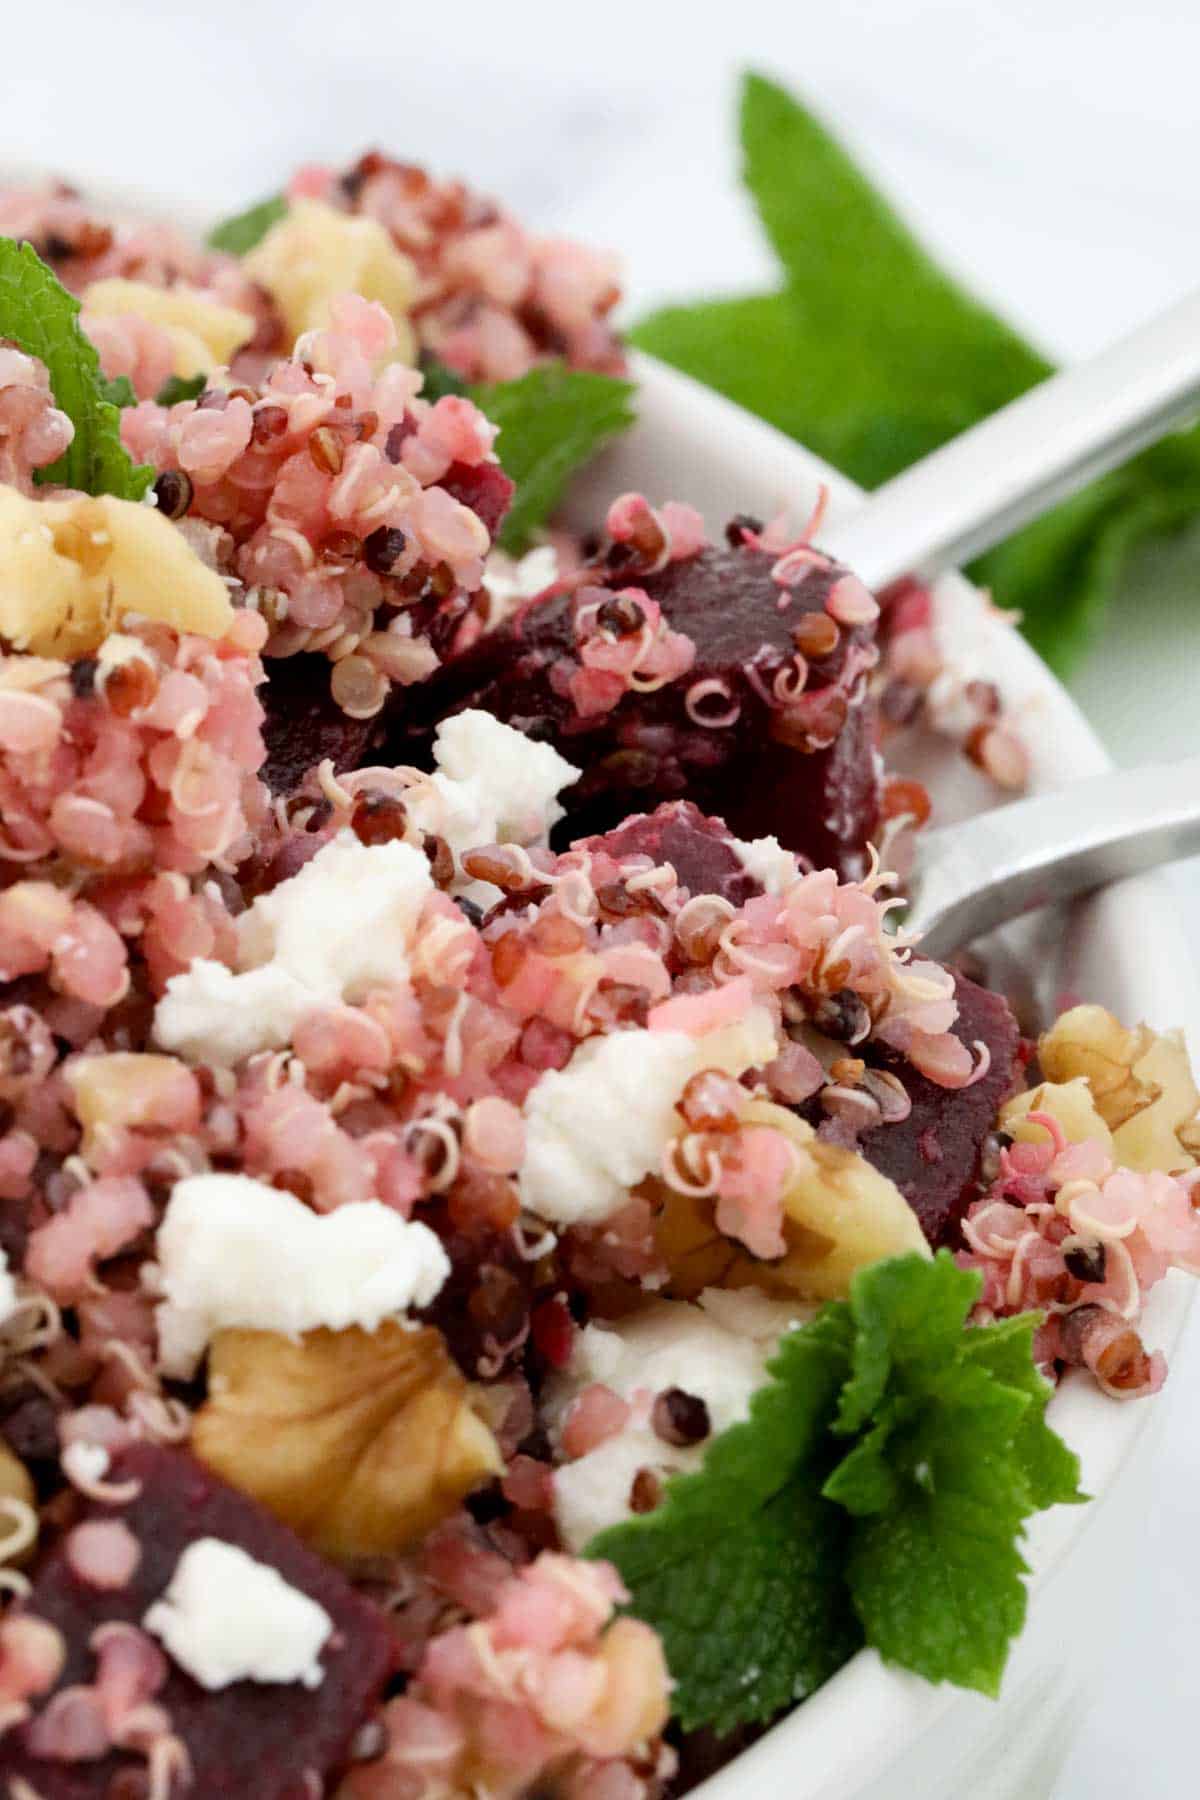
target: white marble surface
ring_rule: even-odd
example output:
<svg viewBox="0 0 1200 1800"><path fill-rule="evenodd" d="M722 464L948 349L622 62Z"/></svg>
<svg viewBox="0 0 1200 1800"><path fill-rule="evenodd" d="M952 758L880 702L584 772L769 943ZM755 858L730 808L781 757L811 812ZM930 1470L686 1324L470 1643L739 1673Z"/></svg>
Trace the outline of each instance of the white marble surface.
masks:
<svg viewBox="0 0 1200 1800"><path fill-rule="evenodd" d="M750 288L769 274L769 260L737 190L731 126L734 72L746 62L781 72L821 106L891 186L932 244L1056 355L1079 355L1200 281L1200 235L1194 227L1200 117L1194 100L1200 21L1194 0L1005 0L846 0L819 8L800 0L740 0L736 6L609 0L601 7L461 0L417 18L403 0L362 0L335 8L309 0L211 0L203 9L132 0L62 0L52 9L7 9L0 156L159 188L226 211L271 189L294 161L340 158L374 141L488 184L533 220L618 246L627 255L633 306L698 292ZM1200 1488L1200 1315L1161 1400L1170 1426L1134 1593L1113 1620L1113 1664L1056 1791L1056 1800L1190 1800L1194 1793L1195 1620L1200 1573L1194 1498ZM1195 654L1180 656L1175 626L1200 647L1200 533L1193 543L1144 564L1106 642L1077 679L1075 690L1121 761L1194 749ZM1194 912L1200 901L1200 872L1180 873L1179 902Z"/></svg>

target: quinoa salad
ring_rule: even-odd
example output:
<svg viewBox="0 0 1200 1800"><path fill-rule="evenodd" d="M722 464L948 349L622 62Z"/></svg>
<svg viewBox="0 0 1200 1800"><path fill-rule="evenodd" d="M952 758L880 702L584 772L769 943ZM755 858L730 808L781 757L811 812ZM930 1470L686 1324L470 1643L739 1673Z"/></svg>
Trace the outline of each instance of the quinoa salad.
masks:
<svg viewBox="0 0 1200 1800"><path fill-rule="evenodd" d="M558 505L567 477L631 421L638 400L618 331L619 269L609 254L532 234L490 198L373 150L344 171L312 167L201 243L158 221L110 217L66 185L0 191L0 1795L5 1800L521 1800L664 1800L694 1787L869 1644L897 1666L994 1695L1025 1608L1022 1528L1040 1509L1085 1498L1046 1401L1067 1375L1125 1405L1155 1394L1167 1368L1139 1331L1146 1294L1173 1269L1200 1272L1200 1098L1181 1039L1084 1003L1032 1018L971 957L935 964L903 929L904 882L937 796L909 770L958 757L990 804L1025 787L1029 759L996 688L946 661L926 589L907 581L877 597L821 551L821 516L703 520L683 495L618 493L586 529L566 530Z"/></svg>

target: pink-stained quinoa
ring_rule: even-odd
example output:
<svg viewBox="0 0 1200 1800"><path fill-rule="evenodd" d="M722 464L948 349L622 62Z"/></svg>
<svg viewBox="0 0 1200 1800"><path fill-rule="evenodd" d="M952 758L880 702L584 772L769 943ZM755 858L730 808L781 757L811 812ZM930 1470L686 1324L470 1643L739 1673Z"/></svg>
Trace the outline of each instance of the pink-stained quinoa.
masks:
<svg viewBox="0 0 1200 1800"><path fill-rule="evenodd" d="M673 1768L673 1754L658 1741L669 1710L669 1680L658 1637L637 1619L612 1617L625 1592L611 1566L545 1553L531 1564L499 1582L485 1617L433 1634L406 1693L383 1710L385 1741L381 1757L351 1772L342 1790L345 1800L420 1800L434 1792L483 1790L501 1800L514 1800L548 1778L575 1800L636 1800Z"/></svg>
<svg viewBox="0 0 1200 1800"><path fill-rule="evenodd" d="M538 361L558 357L577 367L620 374L625 366L623 349L610 320L621 293L617 259L570 240L536 237L492 200L477 195L459 181L441 181L418 167L370 150L343 173L312 165L297 171L288 188L290 198L319 199L379 221L417 268L418 285L412 320L423 348L467 379L506 380L519 377Z"/></svg>
<svg viewBox="0 0 1200 1800"><path fill-rule="evenodd" d="M1200 1172L1135 1173L1034 1110L1032 1142L994 1135L1031 1057L1004 1000L927 958L894 920L908 835L931 815L930 793L876 758L914 722L952 741L1002 790L1025 785L1029 758L993 687L957 677L937 647L929 592L909 582L879 601L818 549L824 497L800 531L738 515L717 547L690 505L618 495L591 544L558 535L550 590L492 601L486 564L512 491L485 415L458 395L429 402L384 307L349 293L294 345L238 261L162 226L108 223L69 189L0 194L0 230L32 241L76 292L107 276L192 291L251 316L250 344L191 401L156 403L174 355L165 329L138 315L83 315L109 376L128 375L139 401L121 417L127 450L156 469L153 503L228 586L234 619L218 640L132 617L93 654L66 661L0 648L0 1297L0 1490L0 1754L16 1800L169 1800L255 1788L257 1800L665 1800L679 1771L664 1650L607 1564L565 1554L556 1519L556 1471L635 1428L693 1449L713 1431L706 1400L680 1386L622 1394L591 1379L557 1417L547 1397L595 1321L616 1328L654 1297L689 1298L672 1257L672 1209L695 1207L723 1264L769 1278L796 1243L789 1207L805 1146L847 1161L983 1277L978 1322L1039 1308L1036 1360L1050 1378L1081 1366L1114 1398L1154 1393L1166 1366L1139 1336L1145 1295L1174 1267L1200 1274ZM159 1338L169 1261L157 1238L177 1183L202 1175L251 1177L320 1216L369 1201L434 1232L451 1272L410 1333L353 1326L297 1335L215 1326L209 1366L181 1381ZM534 234L466 188L371 151L346 172L301 169L287 191L378 221L415 266L417 348L468 379L507 380L548 359L619 372L612 259ZM328 850L397 847L420 873L405 955L339 997L314 987L269 1048L233 1054L154 1034L167 985L202 961L219 981L247 974L241 917ZM758 1067L699 1067L680 1088L661 1147L600 1215L540 1217L525 1185L539 1084L633 1032L696 1043L753 1019L775 1040ZM409 710L444 720L455 659L500 655L494 697L524 734L626 760L616 826L581 837L570 814L549 842L454 844L416 821L438 789ZM330 1613L320 1684L203 1686L154 1635L149 1617L187 1545L208 1533L251 1554ZM267 1459L285 1441L297 1490L338 1465L338 1415L371 1416L347 1488L388 1442L396 1479L434 1457L419 1528L331 1548L306 1515L210 1448L220 1402ZM34 480L72 441L40 362L0 343L0 482L35 500L53 496ZM773 760L731 764L712 814L778 775L781 817L810 812L836 847L817 860L735 832L688 798L736 740ZM293 1358L379 1351L390 1335L396 1363L437 1369L299 1397L286 1388ZM267 785L269 728L316 668L338 720L301 714L286 779ZM456 1487L440 1465L474 1431L489 1451ZM654 1510L664 1481L642 1466L628 1491L634 1512Z"/></svg>
<svg viewBox="0 0 1200 1800"><path fill-rule="evenodd" d="M1102 1145L1092 1139L1070 1144L1052 1114L1034 1111L1027 1118L1045 1134L1043 1139L1012 1143L999 1150L998 1169L987 1196L970 1209L962 1228L967 1247L958 1260L982 1273L985 1282L977 1309L982 1320L1040 1309L1047 1315L1034 1344L1038 1360L1047 1373L1062 1365L1088 1368L1104 1391L1120 1399L1158 1391L1167 1375L1161 1351L1147 1352L1136 1330L1148 1292L1173 1268L1200 1273L1200 1219L1193 1196L1200 1175L1193 1171L1183 1176L1118 1168Z"/></svg>
<svg viewBox="0 0 1200 1800"><path fill-rule="evenodd" d="M493 531L512 489L493 459L494 429L469 401L451 395L432 404L420 398L420 373L396 361L374 370L395 344L395 325L383 307L348 295L335 302L330 327L302 337L291 359L275 364L257 388L214 389L166 408L148 400L122 414L122 434L130 454L160 470L157 493L165 511L208 526L216 565L245 586L245 604L266 621L268 658L320 651L330 662L330 687L337 705L354 719L379 713L392 688L422 681L439 664L430 633L447 631L480 586Z"/></svg>
<svg viewBox="0 0 1200 1800"><path fill-rule="evenodd" d="M65 453L73 438L74 428L68 417L56 407L45 367L35 358L10 345L0 344L0 482L26 495L34 492L33 472L47 467Z"/></svg>

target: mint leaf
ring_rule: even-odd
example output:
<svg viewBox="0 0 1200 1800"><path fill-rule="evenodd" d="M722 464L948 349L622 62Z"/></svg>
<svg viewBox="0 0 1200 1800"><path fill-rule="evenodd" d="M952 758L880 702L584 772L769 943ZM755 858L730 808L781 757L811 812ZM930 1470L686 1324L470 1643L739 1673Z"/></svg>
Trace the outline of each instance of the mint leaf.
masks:
<svg viewBox="0 0 1200 1800"><path fill-rule="evenodd" d="M741 125L744 176L783 268L787 292L806 353L813 413L858 421L854 459L838 465L867 488L877 485L905 467L912 453L880 423L915 420L931 448L1050 374L1050 363L934 264L896 213L826 130L782 88L752 73L742 84Z"/></svg>
<svg viewBox="0 0 1200 1800"><path fill-rule="evenodd" d="M124 375L113 378L100 377L102 397L120 410L137 404L137 397L129 377Z"/></svg>
<svg viewBox="0 0 1200 1800"><path fill-rule="evenodd" d="M210 247L238 256L244 256L257 245L273 225L285 216L288 209L284 194L275 194L222 221L210 231L207 240Z"/></svg>
<svg viewBox="0 0 1200 1800"><path fill-rule="evenodd" d="M208 380L203 373L198 373L190 377L180 377L172 374L163 384L156 396L157 405L169 407L181 401L195 399L204 391Z"/></svg>
<svg viewBox="0 0 1200 1800"><path fill-rule="evenodd" d="M515 495L498 537L505 550L518 552L525 548L533 531L550 517L570 476L590 460L603 444L633 423L632 384L623 380L554 363L536 367L518 379L502 383L476 385L469 389L470 397L500 430L495 449L503 468L517 486Z"/></svg>
<svg viewBox="0 0 1200 1800"><path fill-rule="evenodd" d="M421 397L432 402L448 395L463 396L470 392L468 383L451 368L432 356L422 355L420 362L423 378Z"/></svg>
<svg viewBox="0 0 1200 1800"><path fill-rule="evenodd" d="M80 303L62 284L29 244L0 237L0 334L46 365L57 406L74 422L75 436L63 458L35 475L38 482L66 485L94 495L109 494L132 500L140 499L155 476L152 467L134 465L121 443L119 410L102 375L97 351L79 327Z"/></svg>
<svg viewBox="0 0 1200 1800"><path fill-rule="evenodd" d="M991 1380L983 1368L960 1369L926 1397L919 1415L893 1434L886 1453L897 1484L883 1507L857 1521L845 1573L868 1642L885 1658L936 1682L946 1680L993 1695L998 1691L1010 1640L1022 1627L1025 1615L1024 1562L1016 1546L1028 1504L1024 1476L1011 1455L1011 1445L1030 1401L1026 1395Z"/></svg>
<svg viewBox="0 0 1200 1800"><path fill-rule="evenodd" d="M841 1434L854 1433L875 1415L889 1391L919 1387L960 1350L963 1328L982 1285L978 1273L959 1269L948 1256L940 1256L932 1263L914 1255L889 1259L859 1273L851 1284L850 1306L856 1329L852 1361L852 1376L843 1389L835 1429Z"/></svg>
<svg viewBox="0 0 1200 1800"><path fill-rule="evenodd" d="M1044 378L1052 367L1041 354L941 269L845 150L783 88L752 73L742 86L741 129L745 178L782 268L777 293L664 308L636 325L632 341L776 425L871 489ZM1095 640L1127 557L1141 541L1177 529L1200 511L1200 430L1155 447L988 554L971 571L1002 607L1020 612L1027 637L1053 667L1065 674Z"/></svg>
<svg viewBox="0 0 1200 1800"><path fill-rule="evenodd" d="M673 1704L686 1730L707 1723L722 1733L743 1722L765 1719L815 1689L850 1656L862 1641L838 1572L845 1556L846 1522L819 1492L828 1460L827 1422L848 1366L845 1320L829 1308L821 1319L785 1338L771 1368L776 1378L755 1396L749 1419L715 1439L701 1472L672 1479L655 1513L602 1533L587 1550L616 1564L633 1596L632 1610L659 1629L676 1687Z"/></svg>
<svg viewBox="0 0 1200 1800"><path fill-rule="evenodd" d="M983 1365L998 1382L1027 1395L1031 1403L1023 1416L1012 1445L1024 1476L1032 1509L1040 1510L1055 1504L1081 1504L1088 1498L1079 1488L1079 1460L1045 1422L1045 1409L1053 1390L1033 1362L1033 1340L1041 1315L1026 1314L970 1331L962 1348L965 1359Z"/></svg>
<svg viewBox="0 0 1200 1800"><path fill-rule="evenodd" d="M967 1324L980 1282L943 1251L932 1261L913 1255L885 1261L856 1275L849 1300L828 1303L810 1325L785 1336L745 1420L714 1440L699 1472L670 1479L658 1510L601 1534L587 1549L616 1563L631 1594L631 1609L661 1633L684 1727L709 1724L719 1731L769 1718L826 1679L862 1642L929 1679L996 1693L1012 1638L1024 1622L1026 1568L1018 1545L1027 1516L1044 1506L1079 1499L1077 1461L1043 1420L1049 1389L1031 1362L1035 1316L979 1328Z"/></svg>

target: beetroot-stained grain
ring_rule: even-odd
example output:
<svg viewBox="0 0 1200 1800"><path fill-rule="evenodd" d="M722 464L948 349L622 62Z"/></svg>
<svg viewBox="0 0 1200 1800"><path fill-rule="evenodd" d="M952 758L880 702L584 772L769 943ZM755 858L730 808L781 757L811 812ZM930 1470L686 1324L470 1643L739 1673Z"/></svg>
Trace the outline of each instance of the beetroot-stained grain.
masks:
<svg viewBox="0 0 1200 1800"><path fill-rule="evenodd" d="M690 800L661 805L654 813L635 815L607 834L582 840L582 849L606 853L619 861L637 855L649 856L656 864L670 863L678 880L693 895L716 894L738 907L761 890L733 848L732 836L721 820L706 818Z"/></svg>

